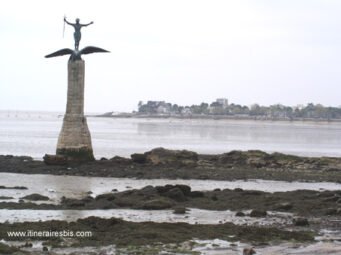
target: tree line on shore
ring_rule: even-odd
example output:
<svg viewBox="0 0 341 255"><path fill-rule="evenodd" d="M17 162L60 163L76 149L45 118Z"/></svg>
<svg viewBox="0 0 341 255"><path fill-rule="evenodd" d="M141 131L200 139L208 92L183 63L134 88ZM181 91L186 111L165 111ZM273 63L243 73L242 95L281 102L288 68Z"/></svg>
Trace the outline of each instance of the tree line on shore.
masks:
<svg viewBox="0 0 341 255"><path fill-rule="evenodd" d="M184 106L168 103L164 101L149 101L145 104L141 101L139 102L137 114L147 114L170 115L219 115L247 117L279 118L282 119L325 119L329 120L334 119L341 119L341 107L328 107L318 104L309 103L306 105L300 105L292 107L280 104L276 104L268 106L263 106L258 104L254 104L249 107L244 105L230 103L232 104L222 103L218 100L209 104L204 102L199 105Z"/></svg>

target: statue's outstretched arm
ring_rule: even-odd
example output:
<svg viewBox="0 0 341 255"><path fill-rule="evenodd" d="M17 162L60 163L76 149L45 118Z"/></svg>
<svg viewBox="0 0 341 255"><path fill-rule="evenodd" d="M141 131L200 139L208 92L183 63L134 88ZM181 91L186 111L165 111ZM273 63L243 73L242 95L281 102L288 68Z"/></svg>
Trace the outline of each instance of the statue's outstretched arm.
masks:
<svg viewBox="0 0 341 255"><path fill-rule="evenodd" d="M72 26L74 25L74 24L67 21L65 17L64 20L67 24L68 24Z"/></svg>
<svg viewBox="0 0 341 255"><path fill-rule="evenodd" d="M82 24L82 26L88 26L94 23L93 21L87 24Z"/></svg>

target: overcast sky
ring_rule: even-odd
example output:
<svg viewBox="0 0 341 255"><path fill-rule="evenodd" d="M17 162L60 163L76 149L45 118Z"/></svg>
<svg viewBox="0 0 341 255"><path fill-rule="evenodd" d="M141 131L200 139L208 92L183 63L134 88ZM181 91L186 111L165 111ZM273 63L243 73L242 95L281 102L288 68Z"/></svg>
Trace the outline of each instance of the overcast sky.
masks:
<svg viewBox="0 0 341 255"><path fill-rule="evenodd" d="M86 61L85 96L85 111L90 112L123 111L136 110L138 101L161 100L182 105L198 104L213 101L217 98L226 97L231 102L248 105L255 103L266 105L280 103L292 106L311 102L334 106L340 106L341 64L341 0L205 0L174 0L164 1L160 0L88 1L5 0L1 2L0 17L0 110L42 110L65 111L67 84L67 56L45 59L44 55L66 47L73 48L73 28L66 25L63 38L63 18L64 14L72 23L78 17L83 24L94 20L93 25L83 28L80 48L90 45L101 47L112 53L86 55L82 58Z"/></svg>

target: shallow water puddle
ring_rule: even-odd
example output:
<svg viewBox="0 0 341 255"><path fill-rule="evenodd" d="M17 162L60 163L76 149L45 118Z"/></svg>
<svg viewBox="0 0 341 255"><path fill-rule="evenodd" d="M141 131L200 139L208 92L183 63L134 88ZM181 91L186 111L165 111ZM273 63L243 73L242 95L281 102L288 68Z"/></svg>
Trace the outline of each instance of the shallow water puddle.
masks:
<svg viewBox="0 0 341 255"><path fill-rule="evenodd" d="M182 215L178 214L174 214L172 210L145 210L123 209L95 210L14 210L10 210L4 209L0 210L0 222L22 222L27 221L34 222L38 221L57 220L75 221L78 219L93 216L104 218L112 218L110 217L120 218L128 221L137 222L151 221L156 222L183 222L191 224L219 224L229 222L239 225L245 225L243 224L260 226L271 225L277 225L290 224L292 219L292 214L276 212L268 212L268 216L266 218L240 217L235 216L236 212L230 211L215 211L196 209L192 208L187 213ZM249 213L249 211L245 211L245 213Z"/></svg>
<svg viewBox="0 0 341 255"><path fill-rule="evenodd" d="M115 178L67 176L45 175L4 173L0 173L0 185L8 187L19 186L24 186L29 188L25 190L5 189L0 189L0 196L7 196L12 197L16 200L23 196L34 193L38 193L49 197L53 202L57 202L63 196L71 198L80 198L86 196L87 192L91 191L94 196L104 193L111 192L114 188L118 191L123 191L129 189L139 189L149 185L156 186L170 184L183 184L191 186L192 190L199 190L204 191L218 189L232 189L239 188L251 190L257 190L271 192L286 191L290 191L302 189L311 190L341 190L341 184L328 182L290 182L280 181L258 180L259 179L242 181L243 180L231 181L203 180L191 180L145 179Z"/></svg>

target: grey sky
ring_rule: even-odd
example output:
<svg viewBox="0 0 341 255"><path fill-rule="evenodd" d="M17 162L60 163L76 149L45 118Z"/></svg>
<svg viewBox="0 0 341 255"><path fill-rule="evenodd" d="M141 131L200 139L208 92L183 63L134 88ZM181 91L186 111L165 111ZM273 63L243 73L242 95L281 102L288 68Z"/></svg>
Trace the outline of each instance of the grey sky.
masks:
<svg viewBox="0 0 341 255"><path fill-rule="evenodd" d="M78 16L83 24L94 20L93 25L82 29L80 48L90 45L103 47L112 53L84 56L86 67L85 107L87 112L128 111L136 109L139 100L162 100L183 105L199 104L203 101L210 102L220 97L227 97L229 101L248 105L258 103L266 105L278 103L289 105L305 104L310 102L336 106L340 106L341 34L341 0L240 0L204 1L196 0L148 1L144 0L106 1L82 1L4 0L0 12L0 110L51 110L64 111L66 99L66 69L67 57L44 59L44 55L65 47L73 48L73 29L66 25L64 39L62 35L64 13L72 23Z"/></svg>

